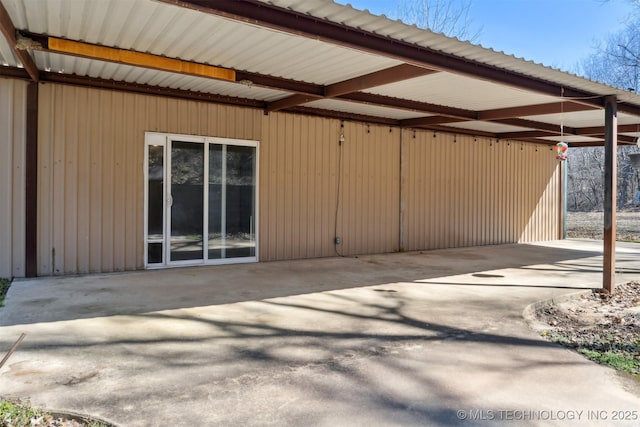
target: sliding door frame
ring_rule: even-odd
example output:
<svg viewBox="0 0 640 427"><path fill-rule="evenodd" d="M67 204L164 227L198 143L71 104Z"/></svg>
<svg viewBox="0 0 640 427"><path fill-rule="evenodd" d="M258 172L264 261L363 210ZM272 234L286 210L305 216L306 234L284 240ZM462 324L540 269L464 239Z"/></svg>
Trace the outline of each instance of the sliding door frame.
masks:
<svg viewBox="0 0 640 427"><path fill-rule="evenodd" d="M144 155L144 246L144 269L164 268L186 266L250 263L259 261L259 141L167 133L145 132ZM225 183L222 187L225 194L227 178L224 173L226 169L227 147L231 146L250 147L255 149L254 167L253 216L254 255L246 257L209 259L209 148L211 144L223 146L223 168L222 172ZM171 249L171 207L170 200L172 196L170 192L171 184L171 149L173 141L202 144L204 152L203 201L203 254L202 259L193 260L171 261L170 257ZM149 234L149 150L150 146L163 146L163 171L162 242L163 246L161 263L149 263L149 243L159 243L159 239L150 241ZM220 213L226 222L226 210ZM226 200L222 199L221 209L225 206ZM222 235L223 243L227 237ZM221 249L225 253L226 247Z"/></svg>

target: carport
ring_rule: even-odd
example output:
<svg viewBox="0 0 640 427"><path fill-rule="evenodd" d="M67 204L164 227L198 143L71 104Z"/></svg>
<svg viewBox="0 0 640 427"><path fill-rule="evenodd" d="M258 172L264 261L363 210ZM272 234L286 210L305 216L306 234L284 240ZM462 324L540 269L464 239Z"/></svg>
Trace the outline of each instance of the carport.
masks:
<svg viewBox="0 0 640 427"><path fill-rule="evenodd" d="M640 96L518 58L327 1L209 1L189 0L87 1L80 5L68 0L38 4L22 0L0 0L0 71L7 96L15 101L4 116L10 135L3 144L6 179L1 189L12 201L1 213L2 276L26 276L105 272L173 266L181 262L205 264L322 257L551 240L562 237L564 164L555 160L555 143L567 142L572 146L606 145L606 172L604 288L613 290L615 267L616 144L633 144L639 136ZM206 146L203 159L212 159L219 145L224 159L238 147L249 147L253 169L243 179L228 176L205 180L199 229L174 233L176 191L161 190L158 206L152 206L152 147L162 147L166 159L179 142ZM227 196L250 181L249 207L240 212L248 219L233 232L225 215L208 215L228 208L224 201L211 208L213 189ZM195 250L197 258L178 253L178 243ZM153 209L162 210L157 233L153 230ZM172 179L170 164L164 159L165 181Z"/></svg>

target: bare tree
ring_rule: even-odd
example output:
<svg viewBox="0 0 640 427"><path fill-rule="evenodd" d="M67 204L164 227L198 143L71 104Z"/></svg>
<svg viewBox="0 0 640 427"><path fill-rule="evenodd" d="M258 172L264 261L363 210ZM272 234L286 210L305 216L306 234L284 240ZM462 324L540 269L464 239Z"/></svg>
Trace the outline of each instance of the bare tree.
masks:
<svg viewBox="0 0 640 427"><path fill-rule="evenodd" d="M580 72L587 78L640 94L640 0L628 0L633 6L633 11L627 19L625 27L619 32L611 35L594 48L593 54L583 60L579 65ZM604 152L603 148L570 149L568 168L569 181L568 186L568 209L575 211L602 210L603 190L603 164ZM617 155L618 171L617 183L618 189L618 208L631 208L633 199L640 188L640 172L632 168L628 154L639 152L636 146L619 147ZM602 0L606 3L610 0Z"/></svg>
<svg viewBox="0 0 640 427"><path fill-rule="evenodd" d="M569 150L568 169L568 210L573 211L586 211L601 210L604 195L603 191L603 178L604 150L600 147L589 147L587 148L574 148ZM637 192L640 188L640 171L633 168L629 159L629 153L639 152L635 146L625 146L618 149L617 157L618 169L617 186L618 190L617 207L623 209L633 207L632 202Z"/></svg>
<svg viewBox="0 0 640 427"><path fill-rule="evenodd" d="M398 0L397 17L406 23L410 24L452 37L473 42L476 42L480 36L482 29L481 27L473 29L472 21L470 15L470 10L472 6L472 0Z"/></svg>
<svg viewBox="0 0 640 427"><path fill-rule="evenodd" d="M595 52L580 63L578 67L580 71L585 77L638 93L640 87L640 0L628 0L633 6L633 11L628 18L624 29L617 33L611 35L595 47Z"/></svg>

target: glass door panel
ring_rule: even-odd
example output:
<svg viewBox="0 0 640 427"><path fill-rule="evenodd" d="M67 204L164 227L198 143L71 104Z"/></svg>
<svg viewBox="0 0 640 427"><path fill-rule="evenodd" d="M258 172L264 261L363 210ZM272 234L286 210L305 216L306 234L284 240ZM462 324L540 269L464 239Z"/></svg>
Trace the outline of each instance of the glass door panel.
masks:
<svg viewBox="0 0 640 427"><path fill-rule="evenodd" d="M150 264L161 264L165 261L163 260L164 246L164 181L164 145L148 145L148 164L147 168L148 178L147 233L147 262Z"/></svg>
<svg viewBox="0 0 640 427"><path fill-rule="evenodd" d="M225 180L225 189L224 193L225 199L221 207L225 221L223 233L224 237L224 258L255 257L256 242L255 229L255 193L256 147L227 145L224 172L226 173Z"/></svg>
<svg viewBox="0 0 640 427"><path fill-rule="evenodd" d="M223 251L224 245L223 234L223 222L221 206L223 199L223 156L224 146L219 144L209 144L209 172L208 231L208 259L219 259L224 258Z"/></svg>
<svg viewBox="0 0 640 427"><path fill-rule="evenodd" d="M171 179L170 198L171 202L170 213L170 261L203 260L204 212L204 143L172 141L171 146Z"/></svg>

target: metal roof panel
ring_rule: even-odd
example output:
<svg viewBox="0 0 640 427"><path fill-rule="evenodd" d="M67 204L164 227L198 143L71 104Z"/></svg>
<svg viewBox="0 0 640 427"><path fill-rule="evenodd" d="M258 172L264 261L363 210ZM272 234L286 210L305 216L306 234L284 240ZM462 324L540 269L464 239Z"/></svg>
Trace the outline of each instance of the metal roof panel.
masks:
<svg viewBox="0 0 640 427"><path fill-rule="evenodd" d="M323 0L304 0L304 7L299 0L259 0L284 8L288 8L337 23L343 23L347 25L355 19L360 19L358 27L365 31L372 32L392 39L404 41L447 54L451 54L484 64L518 73L523 75L580 90L595 93L602 96L615 94L619 100L631 103L640 106L640 95L597 82L531 61L468 42L453 38L398 21L391 20L385 16L374 15L366 11L359 11L349 5L345 6Z"/></svg>
<svg viewBox="0 0 640 427"><path fill-rule="evenodd" d="M79 3L75 0L49 0L45 2L24 0L2 0L7 6L16 28L101 45L115 47L269 75L320 84L329 84L400 64L400 61L350 49L318 40L298 37L270 29L202 13L188 8L147 0L126 1L118 0L87 0Z"/></svg>
<svg viewBox="0 0 640 427"><path fill-rule="evenodd" d="M0 66L9 66L14 67L23 65L19 61L15 56L11 47L4 37L0 34Z"/></svg>

